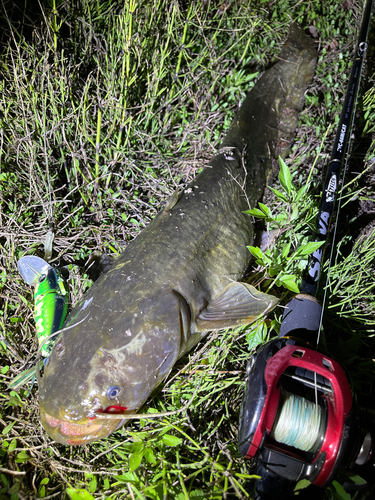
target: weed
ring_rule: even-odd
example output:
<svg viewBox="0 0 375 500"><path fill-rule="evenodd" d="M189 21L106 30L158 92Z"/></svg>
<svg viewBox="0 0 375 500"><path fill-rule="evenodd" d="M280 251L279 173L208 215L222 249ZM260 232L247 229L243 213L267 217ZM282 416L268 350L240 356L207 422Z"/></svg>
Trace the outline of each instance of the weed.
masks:
<svg viewBox="0 0 375 500"><path fill-rule="evenodd" d="M143 411L160 412L182 408L198 388L192 405L184 412L159 421L143 419L86 448L67 448L50 442L40 428L36 391L27 399L27 391L7 392L6 385L14 376L34 363L37 344L32 316L32 292L16 273L16 260L26 252L43 256L46 235L52 221L56 224L52 263L71 266L71 301L73 305L92 283L82 263L97 249L116 255L150 222L170 193L186 184L209 161L245 94L279 51L292 19L316 35L319 57L315 81L307 93L305 110L300 116L297 140L272 196L251 212L280 231L276 248L255 254L265 286L284 286L283 301L296 289L305 257L311 250L307 238L316 213L314 189L330 150L346 84L359 10L351 9L350 2L292 1L219 2L135 1L44 0L40 17L19 7L27 22L17 19L10 3L2 2L0 16L4 32L0 64L0 275L1 379L4 384L0 395L2 436L0 452L2 488L0 498L112 498L247 498L246 482L252 478L247 464L237 452L237 422L243 387L242 381L250 351L278 329L278 315L246 330L217 332L177 363L165 384L148 401ZM373 238L367 234L347 256L340 252L330 281L329 326L339 321L343 332L341 341L334 337L336 349L352 372L356 389L361 390L361 375L373 369L359 352L372 332ZM374 130L371 92L366 101L367 132ZM374 156L373 144L368 154L369 166ZM333 490L325 495L333 499Z"/></svg>

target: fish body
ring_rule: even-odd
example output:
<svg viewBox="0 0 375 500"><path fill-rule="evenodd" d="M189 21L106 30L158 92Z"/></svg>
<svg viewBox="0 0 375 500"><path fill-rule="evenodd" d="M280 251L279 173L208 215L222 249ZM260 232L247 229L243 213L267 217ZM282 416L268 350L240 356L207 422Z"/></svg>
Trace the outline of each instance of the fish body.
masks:
<svg viewBox="0 0 375 500"><path fill-rule="evenodd" d="M246 246L254 243L254 230L250 218L242 212L255 205L261 198L272 169L274 158L286 155L293 140L299 112L303 107L304 94L315 70L316 54L309 38L293 24L288 38L277 62L259 79L240 109L218 153L204 170L180 194L175 193L161 212L124 251L114 266L92 286L68 317L66 327L54 348L39 382L39 396L41 419L45 429L56 442L73 445L86 443L106 436L123 424L128 413L135 413L154 389L168 374L178 358L190 350L210 330L247 324L274 307L277 302L275 297L261 293L249 285L238 282L249 266L250 256ZM99 415L110 412L119 414L116 420L105 420Z"/></svg>

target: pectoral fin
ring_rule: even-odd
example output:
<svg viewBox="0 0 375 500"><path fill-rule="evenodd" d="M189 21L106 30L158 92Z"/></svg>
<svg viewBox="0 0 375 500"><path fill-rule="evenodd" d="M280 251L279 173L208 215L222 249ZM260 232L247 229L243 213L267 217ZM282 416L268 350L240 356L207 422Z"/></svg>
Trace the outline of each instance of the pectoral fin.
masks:
<svg viewBox="0 0 375 500"><path fill-rule="evenodd" d="M272 310L278 304L278 299L271 295L260 292L252 286L245 283L232 282L223 289L205 309L204 308L196 319L196 325L199 331L212 330L239 326L249 324L256 320L260 315L265 314Z"/></svg>
<svg viewBox="0 0 375 500"><path fill-rule="evenodd" d="M114 255L110 254L103 253L99 251L95 251L91 253L85 267L86 272L90 279L96 281L100 277L105 274L111 269L112 269L118 257Z"/></svg>

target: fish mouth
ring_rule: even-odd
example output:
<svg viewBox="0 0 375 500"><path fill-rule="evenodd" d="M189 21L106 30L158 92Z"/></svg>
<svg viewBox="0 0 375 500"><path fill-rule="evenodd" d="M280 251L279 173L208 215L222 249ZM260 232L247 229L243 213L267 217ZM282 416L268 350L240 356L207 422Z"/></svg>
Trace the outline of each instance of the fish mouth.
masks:
<svg viewBox="0 0 375 500"><path fill-rule="evenodd" d="M124 419L116 419L108 421L99 418L91 419L93 420L88 419L87 423L81 424L74 423L66 420L59 419L48 414L44 411L40 409L41 421L43 426L46 431L53 440L61 444L72 446L86 444L106 437L122 425Z"/></svg>

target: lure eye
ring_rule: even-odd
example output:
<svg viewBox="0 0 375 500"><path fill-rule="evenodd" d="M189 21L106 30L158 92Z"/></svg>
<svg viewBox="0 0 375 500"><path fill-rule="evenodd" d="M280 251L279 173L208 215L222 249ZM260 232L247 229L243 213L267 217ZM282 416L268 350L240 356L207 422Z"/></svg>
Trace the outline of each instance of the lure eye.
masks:
<svg viewBox="0 0 375 500"><path fill-rule="evenodd" d="M38 281L38 283L41 283L45 280L47 275L46 274L42 274L39 278Z"/></svg>
<svg viewBox="0 0 375 500"><path fill-rule="evenodd" d="M117 386L111 386L107 391L107 395L108 399L115 399L118 395L120 392L120 388Z"/></svg>

